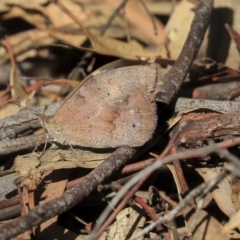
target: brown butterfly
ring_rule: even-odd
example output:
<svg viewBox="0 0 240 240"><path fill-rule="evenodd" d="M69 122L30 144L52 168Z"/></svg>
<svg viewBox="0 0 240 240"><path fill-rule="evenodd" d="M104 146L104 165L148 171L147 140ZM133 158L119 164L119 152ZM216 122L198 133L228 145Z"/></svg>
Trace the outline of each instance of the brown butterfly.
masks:
<svg viewBox="0 0 240 240"><path fill-rule="evenodd" d="M69 95L57 111L54 116L42 118L43 125L54 140L62 144L74 145L87 147L100 148L114 148L125 145L133 147L141 146L151 138L156 127L157 119L155 97L155 90L157 79L157 73L158 69L157 65L139 65L122 67L116 63L98 70L90 76Z"/></svg>

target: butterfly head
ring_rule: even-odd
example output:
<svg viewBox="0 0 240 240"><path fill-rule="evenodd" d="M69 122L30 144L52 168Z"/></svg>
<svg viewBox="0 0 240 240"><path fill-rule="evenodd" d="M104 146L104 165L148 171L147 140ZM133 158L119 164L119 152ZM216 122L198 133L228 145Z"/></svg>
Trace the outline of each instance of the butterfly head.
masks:
<svg viewBox="0 0 240 240"><path fill-rule="evenodd" d="M49 135L49 139L50 137L52 140L62 144L65 144L66 142L64 135L64 131L60 126L59 128L59 124L57 124L54 118L55 117L47 117L45 116L41 119L40 117L40 121L42 125L47 131Z"/></svg>

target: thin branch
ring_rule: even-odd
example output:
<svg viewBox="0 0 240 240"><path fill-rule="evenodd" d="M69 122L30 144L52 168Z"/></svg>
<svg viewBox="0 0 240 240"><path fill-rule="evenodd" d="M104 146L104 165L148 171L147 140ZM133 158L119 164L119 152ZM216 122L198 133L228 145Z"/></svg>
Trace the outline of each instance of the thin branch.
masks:
<svg viewBox="0 0 240 240"><path fill-rule="evenodd" d="M107 22L103 28L100 33L100 35L104 35L108 28L109 28L113 21L117 16L118 15L119 15L120 10L124 8L125 8L126 4L127 4L128 0L123 0L119 6L117 7L109 18Z"/></svg>
<svg viewBox="0 0 240 240"><path fill-rule="evenodd" d="M145 3L143 0L140 0L140 2L147 13L149 17L151 20L153 27L153 31L156 37L158 34L158 30L154 17L152 16Z"/></svg>
<svg viewBox="0 0 240 240"><path fill-rule="evenodd" d="M32 135L28 136L21 137L14 139L8 140L4 140L0 141L0 156L5 155L12 153L18 152L18 151L36 147L37 146L46 142L47 138L46 132L45 134Z"/></svg>
<svg viewBox="0 0 240 240"><path fill-rule="evenodd" d="M178 98L178 99L175 106L175 112L183 111L189 109L201 108L205 108L217 111L229 113L239 113L240 111L240 104L239 102L227 101L214 100L202 99L198 99L182 98Z"/></svg>
<svg viewBox="0 0 240 240"><path fill-rule="evenodd" d="M37 120L38 118L36 114L33 112L39 112L39 114L46 114L46 116L50 116L54 115L57 110L62 102L56 102L58 103L53 103L47 106L41 106L31 107L30 109L34 110L32 111L30 110L25 108L21 109L18 113L12 116L1 119L0 120L0 128L4 128L15 125L20 125L24 123L27 123L34 120ZM1 133L2 135L2 130ZM46 109L46 113L45 111Z"/></svg>
<svg viewBox="0 0 240 240"><path fill-rule="evenodd" d="M169 104L172 99L179 89L188 72L191 65L198 52L201 45L202 41L210 20L213 3L213 0L200 0L196 9L195 16L191 25L191 28L183 47L181 52L178 58L173 66L163 77L163 84L161 88L156 97L157 101L162 102Z"/></svg>

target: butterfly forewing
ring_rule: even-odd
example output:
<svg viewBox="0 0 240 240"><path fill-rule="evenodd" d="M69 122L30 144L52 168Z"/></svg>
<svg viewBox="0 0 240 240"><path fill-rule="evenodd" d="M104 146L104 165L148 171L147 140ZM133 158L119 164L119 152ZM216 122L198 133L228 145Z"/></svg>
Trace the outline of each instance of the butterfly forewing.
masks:
<svg viewBox="0 0 240 240"><path fill-rule="evenodd" d="M126 145L134 147L142 145L151 138L155 129L157 121L156 110L156 105L154 101L154 90L156 83L156 68L148 66L132 66L117 69L94 76L84 83L59 109L50 121L46 122L46 128L56 141L63 142L74 145L98 148L116 147ZM61 137L55 133L56 125L62 129Z"/></svg>

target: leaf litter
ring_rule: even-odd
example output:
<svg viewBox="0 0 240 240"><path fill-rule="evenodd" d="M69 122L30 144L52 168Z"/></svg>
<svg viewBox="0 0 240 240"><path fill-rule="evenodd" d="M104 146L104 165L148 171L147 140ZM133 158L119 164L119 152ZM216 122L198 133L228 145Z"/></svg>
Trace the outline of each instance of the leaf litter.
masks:
<svg viewBox="0 0 240 240"><path fill-rule="evenodd" d="M214 109L214 105L231 104L230 98L237 105L239 100L238 87L234 82L239 80L239 68L229 60L233 56L239 63L239 38L240 28L236 22L231 27L228 22L216 23L211 20L208 36L206 35L198 54L201 64L194 62L177 96L180 113L174 113L172 105L159 120L160 129L156 129L156 138L137 150L137 154L133 161L99 185L98 190L91 194L74 208L67 211L65 217L58 214L50 220L46 220L37 228L33 228L18 236L24 239L31 239L31 235L41 238L56 239L85 239L95 232L94 227L105 207L113 197L136 172L150 164L153 158L157 159L163 150L169 148L167 155L173 155L177 152L184 152L192 148L199 149L214 142L226 150L218 155L207 155L203 153L197 157L178 159L150 175L143 186L136 193L145 192L140 205L133 196L119 211L102 231L100 239L129 239L140 233L147 226L155 221L151 216L156 215L160 220L172 212L179 206L184 205L184 209L176 212L172 219L161 224L138 239L153 238L159 236L163 239L239 239L239 189L238 170L233 168L233 157L238 158L239 125L237 121L239 114L231 110L218 112L218 108ZM9 100L34 109L36 105L50 105L56 100L63 102L69 92L74 91L101 73L111 72L118 68L139 64L144 66L153 62L160 62L165 72L170 70L181 51L191 25L194 15L195 2L184 0L175 2L169 1L126 1L126 6L117 11L122 1L115 2L104 0L84 2L67 0L59 2L71 11L70 15L64 11L51 1L34 1L27 4L21 1L4 0L0 4L1 20L0 73L0 111L1 121L19 112L19 106L7 103ZM0 212L7 211L5 220L29 213L35 207L62 196L69 187L82 181L90 171L96 169L110 157L115 149L87 149L70 145L52 144L49 134L33 149L28 147L27 136L33 136L39 133L40 124L33 124L31 119L20 132L13 130L23 124L20 118L15 126L5 121L1 130L2 154L1 174L7 174L6 169L13 169L17 173L20 184L19 196L7 196L17 189L7 181L3 180L3 189L11 188L8 194L1 192ZM212 54L215 33L219 39L219 52L225 51L225 58ZM84 80L84 76L116 58L123 58L125 62L112 63ZM206 184L216 181L208 195L201 191L197 193L199 184ZM224 27L224 34L229 34L233 42L228 41L217 34L218 24ZM13 199L22 210L16 212L14 216L9 213ZM152 184L159 192L164 191L166 198L147 190ZM236 15L240 9L232 3L231 9ZM227 176L217 183L218 176L225 172ZM6 147L13 149L11 155L4 153ZM222 7L219 0L213 4L216 9ZM36 114L35 122L47 116ZM102 35L102 30L107 22L107 31ZM76 74L73 78L69 77L73 68ZM154 35L154 24L157 28L158 36ZM181 102L181 96L189 99ZM137 62L130 63L125 60L133 60ZM208 99L216 101L208 104ZM190 193L197 197L190 198ZM21 25L15 24L21 20Z"/></svg>

